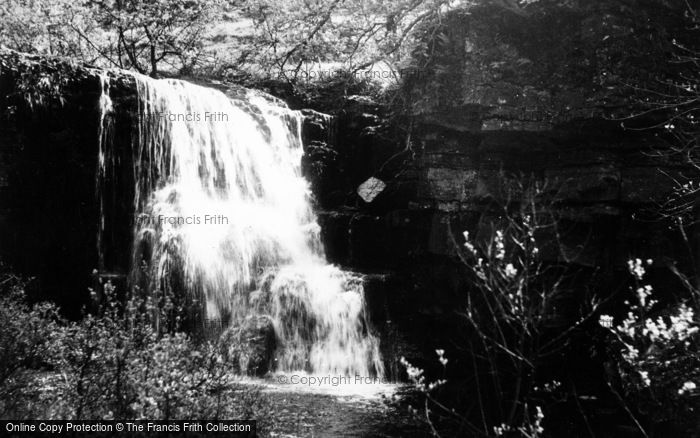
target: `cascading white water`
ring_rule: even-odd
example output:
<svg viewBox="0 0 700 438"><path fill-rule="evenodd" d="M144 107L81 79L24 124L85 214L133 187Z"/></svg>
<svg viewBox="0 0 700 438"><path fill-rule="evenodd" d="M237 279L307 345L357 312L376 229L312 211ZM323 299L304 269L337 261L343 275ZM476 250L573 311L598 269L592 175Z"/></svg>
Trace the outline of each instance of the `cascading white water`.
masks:
<svg viewBox="0 0 700 438"><path fill-rule="evenodd" d="M101 92L99 102L99 112L100 118L98 128L99 148L98 155L96 189L97 193L103 193L103 187L101 186L105 181L107 161L107 145L111 137L111 125L106 117L113 109L113 104L110 95L110 80L107 74L102 73L100 76L100 86ZM105 224L104 220L105 216L105 212L104 199L100 199L99 212L100 210L100 222L98 225L97 244L98 250L98 265L100 269L104 269L104 261L103 254L100 250L103 244L102 240L104 232Z"/></svg>
<svg viewBox="0 0 700 438"><path fill-rule="evenodd" d="M377 340L367 323L361 279L326 263L319 237L319 228L310 201L309 185L301 173L301 115L270 99L251 92L240 98L230 98L219 91L176 80L156 80L135 74L139 104L139 130L134 146L135 210L140 216L136 219L133 270L137 272L144 257L156 281L155 288L166 288L170 270L177 269L185 283L183 287L201 299L207 319L231 318L231 324L239 324L251 315L263 313L271 317L277 338L276 366L278 370L349 375L384 375ZM150 246L147 252L142 251L144 241Z"/></svg>

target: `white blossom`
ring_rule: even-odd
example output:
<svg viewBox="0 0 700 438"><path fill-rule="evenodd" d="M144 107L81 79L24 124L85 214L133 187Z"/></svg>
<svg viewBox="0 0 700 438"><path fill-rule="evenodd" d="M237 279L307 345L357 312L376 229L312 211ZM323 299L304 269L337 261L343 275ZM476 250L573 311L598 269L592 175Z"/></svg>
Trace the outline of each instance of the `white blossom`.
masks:
<svg viewBox="0 0 700 438"><path fill-rule="evenodd" d="M642 264L642 260L638 258L634 260L628 260L628 268L630 273L638 280L642 280L642 279L646 272Z"/></svg>
<svg viewBox="0 0 700 438"><path fill-rule="evenodd" d="M646 309L647 304L647 300L646 302L647 297L651 294L653 289L650 285L645 285L645 286L638 288L636 292L641 306Z"/></svg>
<svg viewBox="0 0 700 438"><path fill-rule="evenodd" d="M682 395L688 392L693 392L697 387L695 383L691 381L686 381L683 385L678 391L678 395Z"/></svg>
<svg viewBox="0 0 700 438"><path fill-rule="evenodd" d="M437 349L436 352L438 356L440 362L444 367L448 363L448 359L444 357L444 355L445 351L442 349Z"/></svg>
<svg viewBox="0 0 700 438"><path fill-rule="evenodd" d="M502 231L497 230L495 235L494 242L496 246L495 258L502 261L505 257L505 253L504 236Z"/></svg>
<svg viewBox="0 0 700 438"><path fill-rule="evenodd" d="M639 373L641 378L646 387L650 386L651 382L647 371L640 371Z"/></svg>
<svg viewBox="0 0 700 438"><path fill-rule="evenodd" d="M467 249L468 251L474 255L478 254L477 253L475 246L470 242L469 233L468 231L464 231L463 234L465 240L465 244L464 245Z"/></svg>
<svg viewBox="0 0 700 438"><path fill-rule="evenodd" d="M613 317L609 315L600 315L599 322L600 325L605 328L611 328L613 325Z"/></svg>

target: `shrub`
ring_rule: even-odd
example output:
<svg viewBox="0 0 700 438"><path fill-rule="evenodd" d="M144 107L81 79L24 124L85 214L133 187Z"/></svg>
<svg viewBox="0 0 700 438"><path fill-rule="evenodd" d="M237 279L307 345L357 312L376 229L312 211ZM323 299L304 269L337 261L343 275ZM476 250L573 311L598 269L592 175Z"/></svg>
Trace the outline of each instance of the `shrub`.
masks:
<svg viewBox="0 0 700 438"><path fill-rule="evenodd" d="M556 221L540 203L545 188L535 185L529 188L520 188L521 196L492 216L501 219L487 224L488 231L475 239L467 231L460 256L470 272L473 286L466 295L466 305L463 311L467 345L461 345L471 363L466 369L473 375L470 400L456 403L450 399L447 379L428 381L422 371L404 362L410 379L425 397L421 411L436 435L443 434L438 423L447 424L444 434L454 434L454 428L471 436L500 436L541 437L544 431L544 419L549 406L560 401L560 382L551 380L551 374L542 371L551 365L551 358L562 352L582 325L591 319L600 303L594 300L580 304L579 314L574 318L565 318L557 311L568 292L562 285L566 271L551 263L543 263L539 241L544 236L557 234ZM440 363L446 367L447 363L443 350L437 350Z"/></svg>
<svg viewBox="0 0 700 438"><path fill-rule="evenodd" d="M614 396L645 437L672 430L675 436L695 436L700 428L700 324L696 310L700 292L693 290L685 301L662 307L655 299L653 287L643 282L646 267L653 261L630 260L628 267L634 279L634 303L627 303L628 314L616 327L612 316L599 314L598 309L615 295L604 299L575 297L579 312L573 317L564 318L558 310L567 305L569 271L552 263L543 262L540 245L543 237L557 235L556 221L542 213L553 210L536 205L537 196L524 192L520 199L527 200L503 209L489 225L491 230L474 237L466 231L461 256L470 273L473 286L468 292L463 313L467 333L461 347L467 358L457 356L462 373L472 373L474 378L464 380L469 386L467 391L447 379L448 361L444 349L435 350L444 372L441 378L427 377L424 371L403 360L409 379L422 396L421 402L413 405L412 411L427 422L436 436L460 433L476 436L541 437L550 423L544 419L550 411L560 413L565 403L580 410L590 434L594 433L583 411L573 380L564 384L556 380L557 372L552 370L552 359L563 355L580 334L590 334L594 315L606 330L606 346L612 362L607 364L609 394L604 390L586 398L599 400L601 406ZM454 395L465 392L469 394L465 402ZM563 404L556 411L554 404Z"/></svg>
<svg viewBox="0 0 700 438"><path fill-rule="evenodd" d="M652 286L643 282L646 271L645 266L653 264L650 259L646 263L638 259L628 261L629 272L634 277L634 301L627 304L629 313L621 323L613 328L613 318L608 315L601 316L601 325L609 331L608 348L624 398L634 411L643 414L651 429L672 427L689 434L700 429L698 411L700 407L700 391L697 387L700 383L700 323L692 306L685 302L663 307L653 297L654 291Z"/></svg>
<svg viewBox="0 0 700 438"><path fill-rule="evenodd" d="M30 306L23 303L21 286L14 293L3 297L0 307L0 338L3 375L11 374L0 382L3 400L11 400L5 394L20 394L21 403L0 402L0 415L5 418L78 419L250 419L267 420L267 406L258 387L243 382L233 374L234 367L222 354L233 346L212 342L196 343L177 327L183 309L177 309L170 296L132 296L123 305L118 301L114 287L107 282L95 314L86 314L78 322L67 322L58 318L55 307L45 304ZM265 430L269 424L259 421L258 430Z"/></svg>
<svg viewBox="0 0 700 438"><path fill-rule="evenodd" d="M33 306L27 303L24 294L25 281L9 274L1 281L0 296L0 416L7 418L9 413L16 413L40 408L45 404L37 395L37 383L43 372L50 368L50 360L55 354L54 348L60 328L61 319L55 306L44 303ZM25 418L16 416L15 419Z"/></svg>

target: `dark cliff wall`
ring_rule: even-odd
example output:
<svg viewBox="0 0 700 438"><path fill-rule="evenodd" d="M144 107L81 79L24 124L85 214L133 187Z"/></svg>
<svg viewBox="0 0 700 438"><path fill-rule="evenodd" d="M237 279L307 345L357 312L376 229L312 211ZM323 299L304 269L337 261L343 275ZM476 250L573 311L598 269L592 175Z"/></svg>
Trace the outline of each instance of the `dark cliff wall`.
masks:
<svg viewBox="0 0 700 438"><path fill-rule="evenodd" d="M4 54L0 60L0 106L3 121L0 125L1 193L0 215L2 219L0 248L3 260L15 270L36 277L36 288L57 299L62 304L85 297L90 271L86 267L95 268L97 246L85 236L96 236L98 220L94 189L96 155L95 142L98 127L97 104L99 89L97 78L70 66L38 59L22 59L18 54ZM75 284L83 284L84 290L74 290Z"/></svg>
<svg viewBox="0 0 700 438"><path fill-rule="evenodd" d="M135 84L129 75L111 72L110 93L114 109L106 116L105 126L110 125L111 144L106 159L121 165L113 167L107 166L107 175L99 182L97 176L100 127L102 119L100 113L101 75L108 73L82 65L7 51L0 53L0 155L1 191L0 214L0 258L10 270L35 279L30 285L45 298L53 298L69 316L78 316L82 305L88 302L88 287L94 287L99 275L122 281L130 263L133 187L131 167L131 137L134 130L136 103ZM98 249L98 231L103 220L102 250Z"/></svg>
<svg viewBox="0 0 700 438"><path fill-rule="evenodd" d="M558 221L559 236L549 236L550 248L543 257L553 263L570 265L578 274L571 277L572 289L590 287L603 294L626 287L625 262L632 257L653 258L659 267L671 263L686 264L689 254L680 234L659 216L660 207L675 187L674 178L688 169L683 162L664 153L670 145L663 129L647 129L662 119L630 117L641 110L643 95L623 84L638 84L674 74L669 60L672 53L671 38L689 36L683 25L683 4L670 2L650 2L636 11L619 2L539 2L524 17L491 5L448 16L437 29L426 29L426 48L417 50L414 70L397 94L398 107L386 107L359 99L345 101L333 124L334 154L316 167L328 166L326 172L315 173L329 258L337 264L382 274L389 284L369 291L370 301L386 321L379 324L400 354L430 354L437 347L454 343L456 339L440 339L446 326L459 325L458 308L468 289L467 277L455 251L463 243L462 230L478 236L491 232L491 223L499 221L489 206L506 201L508 180L518 180L546 186L545 197ZM386 188L372 203L365 203L355 191L371 175L388 183Z"/></svg>

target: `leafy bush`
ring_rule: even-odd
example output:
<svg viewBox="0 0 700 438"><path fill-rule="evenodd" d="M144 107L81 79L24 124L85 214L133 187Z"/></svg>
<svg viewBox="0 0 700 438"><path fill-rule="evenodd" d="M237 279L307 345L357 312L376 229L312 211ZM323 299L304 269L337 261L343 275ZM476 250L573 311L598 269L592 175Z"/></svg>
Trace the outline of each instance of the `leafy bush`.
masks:
<svg viewBox="0 0 700 438"><path fill-rule="evenodd" d="M8 276L1 281L2 288L0 295L0 416L7 417L9 412L16 413L28 410L41 409L42 402L37 396L37 380L40 370L50 367L48 361L54 356L54 347L60 331L60 319L57 309L49 304L28 305L24 299L24 282L13 276Z"/></svg>
<svg viewBox="0 0 700 438"><path fill-rule="evenodd" d="M613 327L613 318L608 315L601 316L601 325L607 328L610 334L608 346L625 399L635 411L644 415L652 428L672 425L687 432L700 430L698 411L700 407L700 391L697 387L700 383L700 323L692 306L684 302L665 308L660 308L658 301L652 298L654 293L652 285L642 283L646 272L645 266L653 263L649 259L646 263L638 259L628 261L629 272L634 278L634 303L628 303L628 314L621 324Z"/></svg>
<svg viewBox="0 0 700 438"><path fill-rule="evenodd" d="M24 301L20 284L4 295L0 304L0 360L3 378L0 382L0 417L9 418L76 419L256 419L260 420L270 418L259 388L242 382L233 374L234 366L226 360L224 353L233 347L212 342L196 343L177 326L183 309L174 308L172 297L131 297L123 305L119 303L113 285L106 283L97 312L85 315L79 322L67 322L59 318L55 307L47 304L28 305ZM259 422L259 428L265 429L268 424Z"/></svg>

